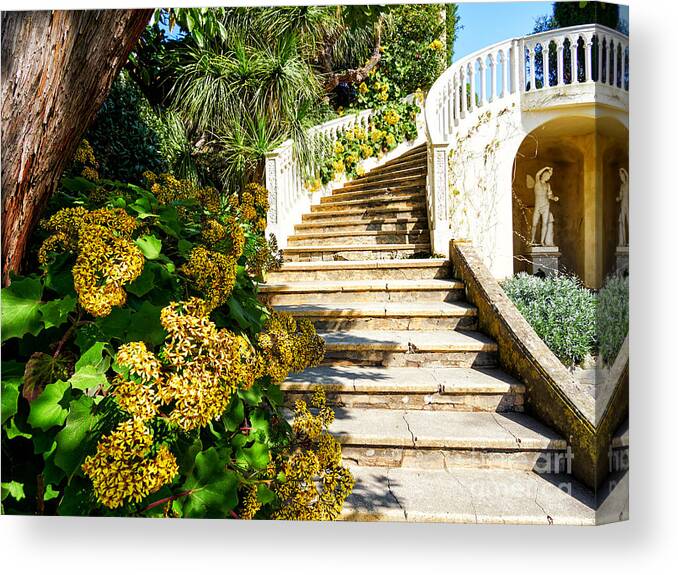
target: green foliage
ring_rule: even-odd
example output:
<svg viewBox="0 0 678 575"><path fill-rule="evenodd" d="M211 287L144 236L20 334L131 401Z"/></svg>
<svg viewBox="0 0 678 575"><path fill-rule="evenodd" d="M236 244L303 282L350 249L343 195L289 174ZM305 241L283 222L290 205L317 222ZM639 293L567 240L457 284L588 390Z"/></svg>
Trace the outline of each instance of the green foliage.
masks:
<svg viewBox="0 0 678 575"><path fill-rule="evenodd" d="M597 23L617 30L622 24L619 12L619 5L610 3L593 1L571 2L554 2L552 14L541 17L535 22L534 33L579 25Z"/></svg>
<svg viewBox="0 0 678 575"><path fill-rule="evenodd" d="M274 493L280 462L294 441L294 433L285 420L279 383L291 369L302 369L322 358L322 341L309 325L273 313L258 302L256 278L272 256L262 236L267 190L252 185L225 204L215 189L198 187L167 175L148 174L143 187L118 181L66 178L50 209L55 211L42 225L53 234L45 239L39 253L40 269L2 289L3 334L2 391L2 509L4 513L125 516L238 517L270 517L286 503ZM92 305L109 296L106 285L124 292L107 307ZM136 277L121 276L139 256L144 262ZM191 268L196 249L207 250L207 259ZM117 229L109 244L97 244L95 234L107 235ZM208 294L227 297L224 303L215 303ZM87 266L97 266L93 284ZM346 493L332 503L340 508ZM201 402L191 404L197 390ZM216 411L200 411L217 404ZM170 394L159 403L159 393ZM97 249L98 260L89 258Z"/></svg>
<svg viewBox="0 0 678 575"><path fill-rule="evenodd" d="M600 355L605 363L613 363L628 333L629 327L629 286L628 277L614 275L607 278L605 285L598 294L597 301L597 329Z"/></svg>
<svg viewBox="0 0 678 575"><path fill-rule="evenodd" d="M447 51L453 47L454 39L445 36L450 27L454 30L456 23L456 14L451 14L455 22L451 23L441 17L444 5L436 4L405 4L392 7L390 14L390 21L383 43L384 48L379 67L383 74L406 95L420 89L426 92L447 66L446 59ZM451 13L447 11L446 16Z"/></svg>
<svg viewBox="0 0 678 575"><path fill-rule="evenodd" d="M105 102L99 110L95 120L85 137L91 144L99 164L99 174L105 178L129 182L141 183L143 172L147 170L164 171L168 169L168 159L162 155L161 138L158 129L160 122L137 86L125 74L121 74L114 83Z"/></svg>
<svg viewBox="0 0 678 575"><path fill-rule="evenodd" d="M596 340L596 298L576 277L561 275L554 277L541 278L521 273L502 282L503 289L538 335L565 365L571 366L581 362L586 356L594 351Z"/></svg>

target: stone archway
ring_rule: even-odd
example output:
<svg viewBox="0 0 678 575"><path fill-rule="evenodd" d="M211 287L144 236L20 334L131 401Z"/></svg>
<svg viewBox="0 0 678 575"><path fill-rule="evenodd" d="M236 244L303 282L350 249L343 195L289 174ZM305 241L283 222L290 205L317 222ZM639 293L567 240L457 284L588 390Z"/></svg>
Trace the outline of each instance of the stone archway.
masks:
<svg viewBox="0 0 678 575"><path fill-rule="evenodd" d="M576 274L590 288L600 288L605 277L615 269L619 204L616 200L619 188L619 168L628 169L628 131L619 121L609 118L570 115L550 120L532 130L523 140L515 156L512 188L514 272L533 270L530 243L532 216L534 205L534 191L528 187L528 175L534 177L538 170L546 166L554 167L550 186L559 200L550 202L554 220L554 243L559 249L559 271Z"/></svg>

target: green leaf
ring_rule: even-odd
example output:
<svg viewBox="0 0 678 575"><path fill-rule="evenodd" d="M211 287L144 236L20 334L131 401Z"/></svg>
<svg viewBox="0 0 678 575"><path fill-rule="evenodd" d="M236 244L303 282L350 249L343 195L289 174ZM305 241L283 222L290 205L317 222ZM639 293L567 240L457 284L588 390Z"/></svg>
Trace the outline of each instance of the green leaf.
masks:
<svg viewBox="0 0 678 575"><path fill-rule="evenodd" d="M32 427L46 431L52 427L58 425L62 425L66 419L69 412L60 405L65 393L70 387L69 382L60 381L47 385L40 396L31 403L28 422Z"/></svg>
<svg viewBox="0 0 678 575"><path fill-rule="evenodd" d="M92 439L91 435L101 417L94 413L95 403L91 397L84 395L70 403L70 409L65 426L56 436L57 447L54 460L56 465L66 472L69 477L78 469L87 452L88 447Z"/></svg>
<svg viewBox="0 0 678 575"><path fill-rule="evenodd" d="M256 406L260 404L262 400L262 393L260 388L258 384L254 384L251 388L244 390L238 390L238 396L242 399L246 401L249 405Z"/></svg>
<svg viewBox="0 0 678 575"><path fill-rule="evenodd" d="M145 295L155 287L155 272L150 263L145 265L143 270L139 277L129 284L125 286L126 291L140 297Z"/></svg>
<svg viewBox="0 0 678 575"><path fill-rule="evenodd" d="M24 278L13 278L11 285L1 290L2 299L1 314L2 342L15 337L21 337L28 332L36 336L42 329L40 310L43 287L41 281L37 278L28 277Z"/></svg>
<svg viewBox="0 0 678 575"><path fill-rule="evenodd" d="M190 475L184 485L183 489L189 492L184 504L184 517L199 517L222 518L227 516L229 511L237 505L237 493L238 479L235 473L225 470L225 462L220 458L216 449L213 447L197 454L195 461L195 465Z"/></svg>
<svg viewBox="0 0 678 575"><path fill-rule="evenodd" d="M1 376L0 389L1 411L0 424L4 424L6 420L16 414L18 408L19 388L23 380L24 365L18 362L12 360L1 362Z"/></svg>
<svg viewBox="0 0 678 575"><path fill-rule="evenodd" d="M45 386L59 379L65 379L69 373L65 361L42 352L35 352L31 356L26 364L23 379L24 384L22 390L23 397L29 401L32 401L40 395Z"/></svg>
<svg viewBox="0 0 678 575"><path fill-rule="evenodd" d="M278 406L282 405L284 402L284 396L281 389L279 385L271 384L266 390L266 394L269 400L273 405Z"/></svg>
<svg viewBox="0 0 678 575"><path fill-rule="evenodd" d="M23 483L21 483L14 481L9 482L2 482L0 485L0 491L1 493L0 498L3 502L8 496L10 496L17 501L20 501L25 498L24 487Z"/></svg>
<svg viewBox="0 0 678 575"><path fill-rule="evenodd" d="M241 449L248 463L255 469L262 469L266 468L270 460L269 448L264 443L254 443L251 447Z"/></svg>
<svg viewBox="0 0 678 575"><path fill-rule="evenodd" d="M52 485L47 485L44 492L43 496L43 500L46 502L56 498L59 496L60 492L54 489Z"/></svg>
<svg viewBox="0 0 678 575"><path fill-rule="evenodd" d="M154 235L145 235L135 240L135 243L139 248L147 260L153 260L158 258L161 252L162 242Z"/></svg>
<svg viewBox="0 0 678 575"><path fill-rule="evenodd" d="M165 333L164 329L160 323L160 313L163 306L155 306L148 301L144 301L140 308L132 315L130 323L125 339L127 341L143 341L153 346L163 343L165 337Z"/></svg>
<svg viewBox="0 0 678 575"><path fill-rule="evenodd" d="M68 318L68 314L75 310L77 301L74 297L68 296L63 298L51 301L40 306L40 310L41 318L46 329L52 327L57 327L66 322Z"/></svg>
<svg viewBox="0 0 678 575"><path fill-rule="evenodd" d="M72 273L72 269L74 256L67 252L66 253L53 255L51 261L47 267L47 271L44 282L45 287L61 295L68 295L75 296L74 282Z"/></svg>
<svg viewBox="0 0 678 575"><path fill-rule="evenodd" d="M76 476L66 487L61 501L57 509L58 515L65 516L88 516L96 504L93 494L90 481L82 477Z"/></svg>
<svg viewBox="0 0 678 575"><path fill-rule="evenodd" d="M222 417L223 422L226 429L231 432L236 431L240 426L244 419L244 405L241 399L237 395L233 395L230 404L228 408Z"/></svg>
<svg viewBox="0 0 678 575"><path fill-rule="evenodd" d="M96 342L82 355L75 365L75 372L72 376L69 381L74 389L84 390L91 389L101 386L105 388L109 385L105 374L110 366L111 358L108 352L108 344L104 342Z"/></svg>
<svg viewBox="0 0 678 575"><path fill-rule="evenodd" d="M273 501L276 497L275 493L264 484L259 484L257 488L257 499L264 505Z"/></svg>
<svg viewBox="0 0 678 575"><path fill-rule="evenodd" d="M110 364L110 356L108 355L104 358L104 351L107 351L108 344L104 342L97 342L84 352L76 363L75 366L76 371L86 366L92 366L103 372L107 370Z"/></svg>
<svg viewBox="0 0 678 575"><path fill-rule="evenodd" d="M93 389L98 387L107 388L109 383L105 375L101 374L94 366L85 366L73 374L69 381L73 388L84 391L89 389Z"/></svg>
<svg viewBox="0 0 678 575"><path fill-rule="evenodd" d="M104 336L109 339L116 338L120 340L125 340L125 336L131 322L133 311L126 307L124 308L113 308L109 315L96 321L96 325Z"/></svg>

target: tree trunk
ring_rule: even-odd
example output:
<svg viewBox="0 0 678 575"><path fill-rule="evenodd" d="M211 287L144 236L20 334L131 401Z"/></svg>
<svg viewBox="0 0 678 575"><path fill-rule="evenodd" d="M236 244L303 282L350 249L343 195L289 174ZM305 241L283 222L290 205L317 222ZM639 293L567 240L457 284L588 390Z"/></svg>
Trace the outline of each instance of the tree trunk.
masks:
<svg viewBox="0 0 678 575"><path fill-rule="evenodd" d="M2 17L2 277L6 286L10 271L19 272L24 257L28 238L36 224L63 171L72 158L83 135L108 93L113 82L151 17L153 10L93 10L89 11L59 11L3 12Z"/></svg>

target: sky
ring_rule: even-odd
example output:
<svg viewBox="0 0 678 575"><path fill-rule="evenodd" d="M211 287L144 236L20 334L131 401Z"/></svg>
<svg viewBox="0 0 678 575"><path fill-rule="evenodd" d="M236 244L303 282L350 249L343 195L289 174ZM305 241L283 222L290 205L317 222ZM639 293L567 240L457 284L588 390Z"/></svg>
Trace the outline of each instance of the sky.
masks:
<svg viewBox="0 0 678 575"><path fill-rule="evenodd" d="M502 3L492 2L470 3L458 2L458 10L463 28L458 33L454 53L454 61L485 47L510 38L523 36L532 33L536 18L552 13L552 2L512 2ZM628 20L628 7L621 6L621 17Z"/></svg>

